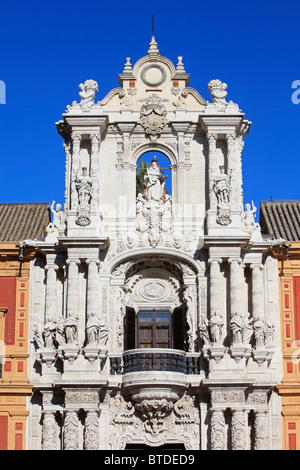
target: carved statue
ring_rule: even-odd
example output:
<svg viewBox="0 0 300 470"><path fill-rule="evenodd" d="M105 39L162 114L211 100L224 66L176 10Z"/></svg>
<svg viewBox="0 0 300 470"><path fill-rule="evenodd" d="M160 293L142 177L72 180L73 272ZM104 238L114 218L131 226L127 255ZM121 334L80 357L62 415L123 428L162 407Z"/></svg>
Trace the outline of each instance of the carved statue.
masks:
<svg viewBox="0 0 300 470"><path fill-rule="evenodd" d="M208 321L205 315L201 314L201 319L199 327L199 334L200 338L203 342L203 346L208 346L210 345L210 341L208 325Z"/></svg>
<svg viewBox="0 0 300 470"><path fill-rule="evenodd" d="M53 348L55 339L56 337L55 332L56 334L56 325L53 321L51 317L49 317L46 322L43 329L43 335L46 349L47 348Z"/></svg>
<svg viewBox="0 0 300 470"><path fill-rule="evenodd" d="M264 347L265 329L265 325L261 318L259 317L254 323L254 333L256 342L256 346L257 348L262 347Z"/></svg>
<svg viewBox="0 0 300 470"><path fill-rule="evenodd" d="M66 342L70 344L74 343L75 341L77 329L77 320L71 315L67 318L65 319L64 324L64 330L66 338Z"/></svg>
<svg viewBox="0 0 300 470"><path fill-rule="evenodd" d="M81 90L79 93L81 100L80 104L82 108L88 109L92 107L94 103L95 95L98 91L98 83L91 79L89 79L79 85L79 89Z"/></svg>
<svg viewBox="0 0 300 470"><path fill-rule="evenodd" d="M265 326L265 347L268 348L273 346L275 337L274 338L275 328L275 324L271 319L267 319Z"/></svg>
<svg viewBox="0 0 300 470"><path fill-rule="evenodd" d="M63 235L65 230L65 215L63 211L62 210L62 205L60 204L56 204L56 208L54 210L55 201L53 201L50 208L53 215L53 219L52 223L49 224L47 228L47 232L56 235Z"/></svg>
<svg viewBox="0 0 300 470"><path fill-rule="evenodd" d="M243 325L243 321L240 314L236 312L235 312L232 317L230 321L230 326L232 333L232 344L238 344L242 343L242 335Z"/></svg>
<svg viewBox="0 0 300 470"><path fill-rule="evenodd" d="M148 168L144 178L146 185L145 197L147 201L160 201L163 197L165 193L165 179L167 176L162 175L159 166L158 166L156 157L154 156L150 167Z"/></svg>
<svg viewBox="0 0 300 470"><path fill-rule="evenodd" d="M225 203L229 203L229 176L224 173L224 169L220 166L220 174L215 176L214 179L214 190L217 198L218 204Z"/></svg>
<svg viewBox="0 0 300 470"><path fill-rule="evenodd" d="M209 90L212 98L213 103L221 104L222 105L226 105L227 103L225 99L227 95L226 88L227 90L227 85L226 83L222 83L219 79L214 79L209 82L208 87Z"/></svg>
<svg viewBox="0 0 300 470"><path fill-rule="evenodd" d="M78 207L79 211L89 211L90 207L90 202L92 190L92 178L90 178L87 174L87 170L86 168L82 168L82 177L76 176L75 182L76 184L76 188L78 192Z"/></svg>
<svg viewBox="0 0 300 470"><path fill-rule="evenodd" d="M251 210L251 206L248 202L245 206L245 211L242 218L242 229L246 232L251 234L254 230L259 230L260 232L260 226L259 224L255 222L255 218L257 209L252 200L252 208Z"/></svg>
<svg viewBox="0 0 300 470"><path fill-rule="evenodd" d="M96 312L92 312L89 317L87 321L86 328L87 336L87 340L88 344L96 344L98 341L99 332L101 324L99 320L96 316Z"/></svg>
<svg viewBox="0 0 300 470"><path fill-rule="evenodd" d="M219 312L214 311L209 323L210 327L210 331L213 343L220 343L221 341L222 335L222 331L224 324L223 318L217 313Z"/></svg>
<svg viewBox="0 0 300 470"><path fill-rule="evenodd" d="M100 323L99 342L100 346L105 347L108 339L109 329L109 325L108 325L104 322L100 322Z"/></svg>
<svg viewBox="0 0 300 470"><path fill-rule="evenodd" d="M249 344L253 334L253 320L254 319L250 318L250 314L251 313L247 312L244 317L243 322L243 329L242 333L243 343L245 344Z"/></svg>
<svg viewBox="0 0 300 470"><path fill-rule="evenodd" d="M44 346L43 335L37 322L34 324L33 333L33 342L34 342L37 349L45 347Z"/></svg>
<svg viewBox="0 0 300 470"><path fill-rule="evenodd" d="M61 315L57 323L56 330L56 340L59 346L61 346L65 344L66 340L65 341L64 328L64 319Z"/></svg>

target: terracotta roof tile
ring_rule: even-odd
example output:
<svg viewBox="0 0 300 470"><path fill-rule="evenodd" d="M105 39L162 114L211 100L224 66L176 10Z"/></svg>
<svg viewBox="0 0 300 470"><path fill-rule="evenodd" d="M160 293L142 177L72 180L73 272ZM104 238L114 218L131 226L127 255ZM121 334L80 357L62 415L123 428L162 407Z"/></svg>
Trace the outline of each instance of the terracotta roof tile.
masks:
<svg viewBox="0 0 300 470"><path fill-rule="evenodd" d="M260 203L260 224L262 229L262 233L272 235L276 238L283 238L288 241L300 241L300 201L267 201Z"/></svg>
<svg viewBox="0 0 300 470"><path fill-rule="evenodd" d="M11 242L13 241L18 242L27 239L34 239L39 236L43 236L45 233L45 229L50 221L50 203L5 203L0 205L0 242Z"/></svg>

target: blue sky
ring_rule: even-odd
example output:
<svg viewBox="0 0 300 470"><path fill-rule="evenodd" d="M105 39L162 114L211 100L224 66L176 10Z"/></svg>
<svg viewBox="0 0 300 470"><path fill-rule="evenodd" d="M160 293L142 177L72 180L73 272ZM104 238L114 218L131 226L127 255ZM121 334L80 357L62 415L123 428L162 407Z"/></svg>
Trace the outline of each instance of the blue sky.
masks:
<svg viewBox="0 0 300 470"><path fill-rule="evenodd" d="M292 103L292 83L300 78L300 0L243 2L236 0L192 1L185 3L173 1L132 2L107 2L91 0L87 3L76 1L30 1L2 2L0 18L1 67L0 78L6 84L6 104L0 104L0 133L1 183L0 202L63 202L65 157L61 137L57 134L55 123L73 100L78 100L78 84L90 77L98 81L99 89L96 99L101 100L110 90L118 85L118 73L122 73L126 57L130 57L133 64L148 51L152 27L152 12L155 19L155 34L160 54L170 58L176 65L178 56L182 55L186 71L191 74L190 86L196 88L205 99L211 100L207 86L210 79L217 78L228 84L228 99L238 103L248 120L252 122L250 133L246 136L243 154L244 202L253 200L257 206L263 200L300 199L299 181L300 133L300 105Z"/></svg>

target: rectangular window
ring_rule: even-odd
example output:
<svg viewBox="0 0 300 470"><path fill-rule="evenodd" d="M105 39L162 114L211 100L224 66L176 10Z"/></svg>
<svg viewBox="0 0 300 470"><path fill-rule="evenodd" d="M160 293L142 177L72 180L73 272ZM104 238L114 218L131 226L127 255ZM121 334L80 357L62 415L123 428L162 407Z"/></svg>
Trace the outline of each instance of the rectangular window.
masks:
<svg viewBox="0 0 300 470"><path fill-rule="evenodd" d="M16 277L12 276L0 276L0 306L7 308L7 312L5 315L5 322L4 341L6 345L15 345L15 327L16 305Z"/></svg>
<svg viewBox="0 0 300 470"><path fill-rule="evenodd" d="M138 348L171 348L170 327L170 314L166 312L141 312L138 316Z"/></svg>
<svg viewBox="0 0 300 470"><path fill-rule="evenodd" d="M7 450L8 442L8 417L6 416L0 416L0 450Z"/></svg>

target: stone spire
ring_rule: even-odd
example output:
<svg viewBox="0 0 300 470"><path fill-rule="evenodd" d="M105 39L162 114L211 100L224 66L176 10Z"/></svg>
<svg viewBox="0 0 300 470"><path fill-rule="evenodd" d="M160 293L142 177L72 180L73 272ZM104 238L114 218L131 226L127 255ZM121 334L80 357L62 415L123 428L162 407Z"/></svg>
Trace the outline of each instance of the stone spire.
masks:
<svg viewBox="0 0 300 470"><path fill-rule="evenodd" d="M159 55L159 51L157 47L157 41L156 43L155 38L153 34L152 36L150 44L149 42L150 47L148 51L149 55L151 56L155 56Z"/></svg>

